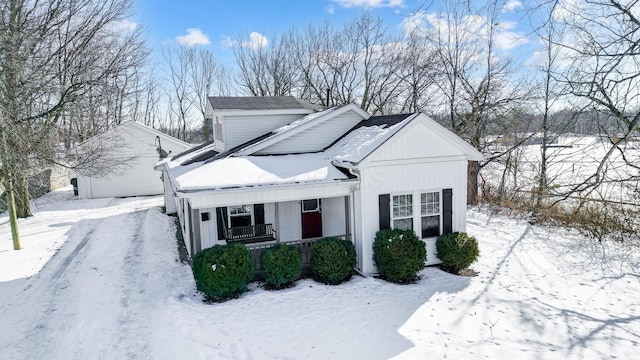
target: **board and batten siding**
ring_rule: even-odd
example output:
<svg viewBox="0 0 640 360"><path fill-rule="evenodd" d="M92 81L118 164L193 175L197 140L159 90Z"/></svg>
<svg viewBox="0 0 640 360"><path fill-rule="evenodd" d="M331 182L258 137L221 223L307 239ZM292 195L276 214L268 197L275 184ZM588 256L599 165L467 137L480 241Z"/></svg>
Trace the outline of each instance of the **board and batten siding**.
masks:
<svg viewBox="0 0 640 360"><path fill-rule="evenodd" d="M302 118L305 114L262 115L248 115L244 116L236 115L225 115L222 111L218 116L222 115L221 123L223 130L224 142L223 140L224 149L220 150L227 150L268 133L277 128Z"/></svg>
<svg viewBox="0 0 640 360"><path fill-rule="evenodd" d="M361 256L359 260L360 270L369 275L376 272L372 259L372 243L380 226L379 195L384 194L395 195L409 193L413 195L414 215L419 210L420 192L439 191L442 210L442 189L452 189L452 231L466 231L467 160L464 154L456 147L430 132L428 128L418 120L412 122L372 153L360 166L360 188L356 197L356 218L360 241L358 245ZM436 264L440 262L436 257L435 238L429 238L425 240L427 251L427 264ZM414 216L414 229L420 229L419 216Z"/></svg>
<svg viewBox="0 0 640 360"><path fill-rule="evenodd" d="M257 154L276 154L299 153L321 151L330 145L358 123L362 120L362 116L352 111L348 111L302 131L257 152Z"/></svg>
<svg viewBox="0 0 640 360"><path fill-rule="evenodd" d="M346 222L347 218L345 214L345 197L334 197L332 198L326 198L321 200L321 205L323 232L323 237L332 236L339 236L346 235Z"/></svg>
<svg viewBox="0 0 640 360"><path fill-rule="evenodd" d="M302 234L301 221L301 205L300 201L289 201L277 203L278 221L277 228L279 241L283 242L300 240Z"/></svg>

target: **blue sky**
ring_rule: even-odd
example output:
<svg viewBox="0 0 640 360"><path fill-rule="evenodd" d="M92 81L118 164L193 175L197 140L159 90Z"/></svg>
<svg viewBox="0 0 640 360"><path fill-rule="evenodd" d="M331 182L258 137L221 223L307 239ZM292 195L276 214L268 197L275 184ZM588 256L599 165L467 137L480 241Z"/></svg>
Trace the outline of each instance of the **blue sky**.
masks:
<svg viewBox="0 0 640 360"><path fill-rule="evenodd" d="M182 2L173 0L136 0L133 21L144 28L157 59L162 48L168 44L181 44L185 46L200 46L212 51L218 60L229 65L233 62L233 56L228 44L230 39L236 39L240 31L248 37L244 41L250 41L248 35L254 33L256 39L269 39L273 34L277 35L292 27L303 28L310 23L318 23L328 21L334 24L340 24L366 11L370 11L375 15L382 17L389 28L401 32L413 13L427 3L436 3L427 12L435 11L438 2L447 0L300 0L195 0ZM522 2L517 0L506 0L505 16L509 21L509 28L504 31L507 37L522 34L525 30L519 20L518 10L522 10ZM518 46L507 47L505 51L516 51L528 42L517 36ZM424 17L416 21L425 21Z"/></svg>

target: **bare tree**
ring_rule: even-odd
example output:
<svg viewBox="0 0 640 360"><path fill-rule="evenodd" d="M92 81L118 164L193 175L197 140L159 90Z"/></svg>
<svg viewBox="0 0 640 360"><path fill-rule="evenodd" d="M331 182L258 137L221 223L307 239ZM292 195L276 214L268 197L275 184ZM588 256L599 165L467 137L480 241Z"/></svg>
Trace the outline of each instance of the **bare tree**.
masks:
<svg viewBox="0 0 640 360"><path fill-rule="evenodd" d="M571 66L564 71L561 79L569 88L570 93L582 102L585 107L600 115L594 118L604 120L598 123L599 130L609 141L608 150L593 173L564 192L564 197L575 195L587 196L605 181L637 181L640 176L640 167L635 159L627 158L625 143L640 132L640 21L637 10L640 5L637 0L585 0L577 2L558 1L551 2L555 8L555 16L566 24L568 35L559 44L572 62ZM629 170L626 174L618 175L608 179L607 169L613 157L619 157L625 162Z"/></svg>
<svg viewBox="0 0 640 360"><path fill-rule="evenodd" d="M488 135L504 134L513 126L512 113L517 108L522 96L519 85L515 80L515 68L510 58L500 55L497 50L496 37L500 22L501 1L493 0L486 3L480 8L472 8L469 2L449 2L433 26L425 30L425 36L429 39L436 53L438 66L442 71L434 81L438 85L443 107L447 115L449 126L462 137L487 156L484 162L470 162L468 170L468 179L467 202L474 205L478 200L478 182L480 169L515 148L517 143L498 154L487 154L485 150L490 144Z"/></svg>
<svg viewBox="0 0 640 360"><path fill-rule="evenodd" d="M0 134L4 143L0 148L1 174L9 197L17 196L15 215L22 217L30 215L28 186L28 178L33 171L34 160L50 160L56 158L57 133L60 125L64 123L66 109L93 90L95 85L103 83L129 66L127 60L139 35L135 30L124 35L116 28L129 14L130 4L128 0L77 1L65 0L53 0L45 2L26 0L0 0L0 120Z"/></svg>
<svg viewBox="0 0 640 360"><path fill-rule="evenodd" d="M280 37L272 36L270 41L256 33L252 33L252 41L247 42L245 34L240 33L232 48L239 71L238 85L251 95L256 96L287 96L295 94L298 85L299 73L292 56L291 43L286 36Z"/></svg>

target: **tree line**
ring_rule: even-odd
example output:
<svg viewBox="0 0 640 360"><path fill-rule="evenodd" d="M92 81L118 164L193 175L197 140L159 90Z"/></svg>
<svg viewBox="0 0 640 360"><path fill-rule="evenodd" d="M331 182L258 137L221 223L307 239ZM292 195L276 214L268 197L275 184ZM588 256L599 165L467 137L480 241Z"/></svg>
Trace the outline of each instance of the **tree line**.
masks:
<svg viewBox="0 0 640 360"><path fill-rule="evenodd" d="M204 118L208 96L294 96L328 107L353 102L373 115L423 111L485 153L485 160L469 164L468 203L476 203L481 196L482 169L495 163L506 163L516 155L518 149L535 135L540 140L541 156L532 208L534 214L554 199L592 193L604 181L609 158L625 151L623 145L639 133L640 24L637 0L525 1L519 17L528 23L529 33L513 37L505 13L506 0L446 1L438 8L430 1L403 20L405 31L400 33L368 11L341 25L324 22L271 35L269 41L246 43L247 34L239 33L230 46L235 58L235 69L222 65L211 52L203 48L165 46L160 64L153 63L141 29L130 25L132 0L0 0L0 172L8 203L16 203L11 218L30 216L28 179L49 164L56 163L85 173L100 172L112 165L102 157L108 147L92 149L91 161L77 159L76 146L85 140L131 119L194 143L208 140L211 132ZM594 173L562 193L556 192L546 170L555 160L548 149L558 132L573 132L579 129L601 133L609 140L609 150ZM534 60L514 58L505 49L522 41L524 37L539 44ZM625 158L632 171L626 181L637 181L640 169L634 160ZM505 44L505 33L512 36Z"/></svg>

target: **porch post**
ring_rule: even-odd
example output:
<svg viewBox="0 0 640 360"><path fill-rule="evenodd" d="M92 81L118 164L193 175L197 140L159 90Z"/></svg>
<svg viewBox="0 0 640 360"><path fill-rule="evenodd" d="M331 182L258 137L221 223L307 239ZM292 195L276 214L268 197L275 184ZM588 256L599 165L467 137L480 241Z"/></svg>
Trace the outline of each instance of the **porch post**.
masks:
<svg viewBox="0 0 640 360"><path fill-rule="evenodd" d="M350 212L351 208L350 203L350 196L348 195L344 197L345 199L345 232L346 240L352 241L351 230L351 219Z"/></svg>
<svg viewBox="0 0 640 360"><path fill-rule="evenodd" d="M280 243L280 236L279 217L279 202L275 202L274 205L275 210L274 213L274 219L275 217L274 225L276 230L275 233L276 239L276 243Z"/></svg>

